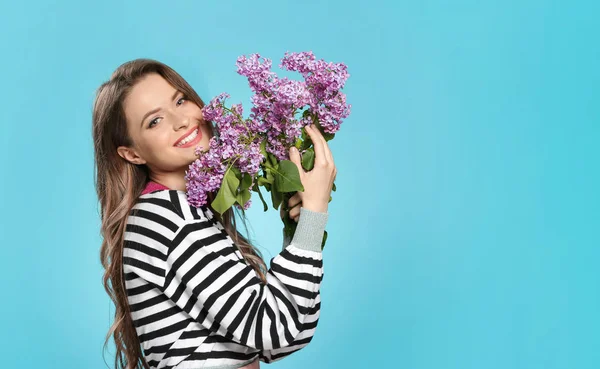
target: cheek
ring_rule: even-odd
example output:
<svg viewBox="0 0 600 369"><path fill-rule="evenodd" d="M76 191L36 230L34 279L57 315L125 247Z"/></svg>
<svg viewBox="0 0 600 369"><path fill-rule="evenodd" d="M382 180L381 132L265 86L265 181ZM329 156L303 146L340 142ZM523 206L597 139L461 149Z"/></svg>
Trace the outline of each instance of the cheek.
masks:
<svg viewBox="0 0 600 369"><path fill-rule="evenodd" d="M153 157L158 158L164 156L167 151L172 145L172 138L169 134L169 132L164 132L157 130L147 135L146 144L147 149Z"/></svg>

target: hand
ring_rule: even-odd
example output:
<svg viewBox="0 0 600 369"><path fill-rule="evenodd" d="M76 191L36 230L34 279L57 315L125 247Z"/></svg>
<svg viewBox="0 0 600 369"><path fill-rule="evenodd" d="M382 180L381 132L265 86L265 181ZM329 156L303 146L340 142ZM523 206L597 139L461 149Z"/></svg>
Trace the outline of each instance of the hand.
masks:
<svg viewBox="0 0 600 369"><path fill-rule="evenodd" d="M302 207L315 212L327 212L329 200L335 178L337 173L332 154L326 141L318 129L311 124L306 126L305 130L312 140L315 152L315 158L313 170L307 172L303 169L299 152L295 147L290 147L290 159L298 168L302 185L304 189L301 196L302 202ZM295 203L289 204L294 205Z"/></svg>
<svg viewBox="0 0 600 369"><path fill-rule="evenodd" d="M302 198L303 192L296 192L288 201L288 205L289 217L297 223L300 215L300 208L302 205ZM282 205L280 208L280 215L283 220L286 215L286 211Z"/></svg>

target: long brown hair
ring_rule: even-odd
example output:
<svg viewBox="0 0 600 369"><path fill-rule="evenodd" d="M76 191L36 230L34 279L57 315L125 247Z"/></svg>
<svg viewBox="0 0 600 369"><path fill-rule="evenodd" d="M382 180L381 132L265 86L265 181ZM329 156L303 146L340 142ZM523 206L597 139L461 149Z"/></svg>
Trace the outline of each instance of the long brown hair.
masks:
<svg viewBox="0 0 600 369"><path fill-rule="evenodd" d="M180 75L167 65L152 59L142 58L126 62L118 67L112 74L109 80L105 82L97 89L93 107L92 121L95 163L95 185L100 205L101 229L102 243L100 253L101 262L105 270L103 277L104 287L116 307L113 323L106 336L104 344L104 351L112 333L116 347L115 368L131 369L150 368L142 354L142 348L131 317L125 288L122 259L123 255L123 239L128 215L137 199L141 194L149 178L148 166L132 164L117 154L118 146L132 146L132 140L128 134L123 102L137 81L149 73L157 73L174 87L180 90L192 101L202 108L205 104L191 86ZM261 280L266 284L266 272L267 268L260 251L250 244L249 240L237 231L234 206L221 215L209 206L215 194L208 194L208 205L217 220L221 222L227 233L234 241L244 258L256 271ZM213 123L209 122L213 136L217 133ZM246 219L242 212L242 219L247 231Z"/></svg>

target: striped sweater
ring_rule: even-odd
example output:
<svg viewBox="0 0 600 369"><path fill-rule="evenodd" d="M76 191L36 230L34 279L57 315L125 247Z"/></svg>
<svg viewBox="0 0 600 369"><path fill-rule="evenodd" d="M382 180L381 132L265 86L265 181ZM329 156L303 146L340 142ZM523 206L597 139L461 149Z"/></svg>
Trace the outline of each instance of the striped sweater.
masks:
<svg viewBox="0 0 600 369"><path fill-rule="evenodd" d="M320 314L320 286L323 276L321 243L328 214L301 208L296 231L292 239L284 240L282 251L270 260L266 285L242 256L237 247L208 207L195 208L189 205L185 191L153 187L149 185L130 211L124 235L123 266L126 290L132 319L147 362L153 368L208 368L231 369L246 365L258 359L266 363L277 361L308 345L314 334Z"/></svg>

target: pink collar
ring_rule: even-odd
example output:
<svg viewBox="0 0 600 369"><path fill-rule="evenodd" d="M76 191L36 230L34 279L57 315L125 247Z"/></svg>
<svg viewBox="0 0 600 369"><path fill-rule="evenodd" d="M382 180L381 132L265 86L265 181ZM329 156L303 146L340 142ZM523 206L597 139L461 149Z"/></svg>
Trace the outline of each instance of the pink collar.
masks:
<svg viewBox="0 0 600 369"><path fill-rule="evenodd" d="M156 182L150 180L147 184L142 193L142 195L153 192L159 190L170 190L169 188L163 185Z"/></svg>

